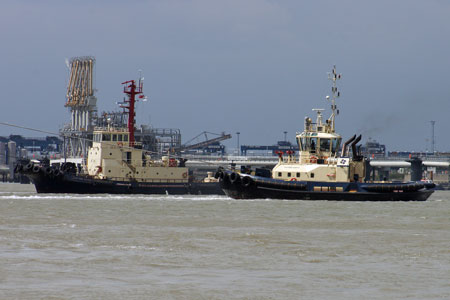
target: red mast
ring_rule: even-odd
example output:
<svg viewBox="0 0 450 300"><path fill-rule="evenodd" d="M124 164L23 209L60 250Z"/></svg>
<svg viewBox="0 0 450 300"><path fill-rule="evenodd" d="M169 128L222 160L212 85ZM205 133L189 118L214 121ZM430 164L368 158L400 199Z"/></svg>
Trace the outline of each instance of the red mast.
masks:
<svg viewBox="0 0 450 300"><path fill-rule="evenodd" d="M143 85L141 81L139 81L139 86L136 86L134 79L129 81L123 82L124 86L124 93L128 95L128 99L129 100L125 99L126 106L120 106L128 110L128 130L130 135L129 142L129 147L133 147L135 143L134 129L135 119L135 106L136 98L135 96L143 93L142 88L143 90Z"/></svg>

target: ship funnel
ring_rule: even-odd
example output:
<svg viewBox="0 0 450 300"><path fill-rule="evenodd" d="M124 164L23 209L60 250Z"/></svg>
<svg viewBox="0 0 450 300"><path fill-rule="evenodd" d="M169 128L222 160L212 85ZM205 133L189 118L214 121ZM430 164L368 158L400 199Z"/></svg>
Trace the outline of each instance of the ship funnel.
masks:
<svg viewBox="0 0 450 300"><path fill-rule="evenodd" d="M345 156L346 155L346 151L348 144L352 142L356 137L356 134L348 140L343 144L341 152L341 156Z"/></svg>
<svg viewBox="0 0 450 300"><path fill-rule="evenodd" d="M356 144L361 140L362 136L363 135L359 135L351 144L352 150L353 159L356 159L358 155L356 148Z"/></svg>

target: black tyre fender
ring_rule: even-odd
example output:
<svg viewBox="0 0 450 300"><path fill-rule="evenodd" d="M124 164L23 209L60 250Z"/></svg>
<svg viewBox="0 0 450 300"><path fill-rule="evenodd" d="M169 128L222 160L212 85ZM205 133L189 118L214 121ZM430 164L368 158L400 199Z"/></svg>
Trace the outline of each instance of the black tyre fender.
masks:
<svg viewBox="0 0 450 300"><path fill-rule="evenodd" d="M34 163L29 163L25 166L24 170L27 172L28 172L32 170L34 165L32 164Z"/></svg>
<svg viewBox="0 0 450 300"><path fill-rule="evenodd" d="M247 176L243 176L241 179L242 184L244 187L248 187L252 185L254 181L253 180L251 177Z"/></svg>
<svg viewBox="0 0 450 300"><path fill-rule="evenodd" d="M229 179L230 177L230 181L232 184L236 184L239 183L240 179L240 175L238 173L234 172L230 174Z"/></svg>
<svg viewBox="0 0 450 300"><path fill-rule="evenodd" d="M40 166L36 165L34 167L33 165L32 171L35 173L39 173L41 170Z"/></svg>
<svg viewBox="0 0 450 300"><path fill-rule="evenodd" d="M225 172L223 172L223 176L222 181L225 182L230 182L230 176Z"/></svg>
<svg viewBox="0 0 450 300"><path fill-rule="evenodd" d="M51 167L47 167L44 169L44 173L47 175L51 175L53 173L53 169Z"/></svg>

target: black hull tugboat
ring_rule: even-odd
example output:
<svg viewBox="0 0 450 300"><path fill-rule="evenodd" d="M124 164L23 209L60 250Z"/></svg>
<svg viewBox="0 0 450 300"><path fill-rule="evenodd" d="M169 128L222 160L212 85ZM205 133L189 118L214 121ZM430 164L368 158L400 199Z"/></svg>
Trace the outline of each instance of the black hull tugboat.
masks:
<svg viewBox="0 0 450 300"><path fill-rule="evenodd" d="M126 180L117 180L93 178L88 175L77 174L75 170L75 165L71 163L64 164L61 168L51 167L46 167L30 163L22 167L21 173L27 176L35 186L37 193L65 193L88 194L98 194L102 193L115 194L158 194L181 195L189 194L194 195L223 195L224 193L217 182L189 182L182 180L172 182L163 180L150 182L142 182Z"/></svg>
<svg viewBox="0 0 450 300"><path fill-rule="evenodd" d="M134 109L136 95L142 94L142 80L137 84L133 80L124 82L124 93L128 96L123 107L128 110L128 128L118 128L109 126L105 128L96 128L93 133L93 141L92 146L89 150L85 165L81 169L71 162L62 163L58 166L47 166L32 163L24 164L18 164L15 171L28 177L35 186L38 193L69 193L92 194L100 193L119 194L185 194L206 195L211 194L220 195L224 194L216 179L209 175L201 182L194 181L189 174L189 170L185 165L185 159L166 156L156 160L151 157L149 152L145 151L139 143L135 142L134 131Z"/></svg>
<svg viewBox="0 0 450 300"><path fill-rule="evenodd" d="M405 182L369 181L366 172L368 162L360 153L357 143L361 140L361 136L354 136L345 142L340 149L342 137L335 132L335 118L337 111L335 100L341 95L337 90L336 81L341 78L334 67L329 76L333 83L331 99L327 96L331 103L331 117L323 122L322 115L322 109L313 109L317 114L317 120L314 124L311 118L305 118L305 128L303 132L297 134L296 138L299 146L299 157L294 157L294 152L279 153L279 162L272 170L270 176L258 176L258 172L254 175L234 172L221 169L215 175L226 195L236 199L259 199L318 200L358 201L426 201L434 191L434 184L421 182ZM353 151L350 156L350 146Z"/></svg>

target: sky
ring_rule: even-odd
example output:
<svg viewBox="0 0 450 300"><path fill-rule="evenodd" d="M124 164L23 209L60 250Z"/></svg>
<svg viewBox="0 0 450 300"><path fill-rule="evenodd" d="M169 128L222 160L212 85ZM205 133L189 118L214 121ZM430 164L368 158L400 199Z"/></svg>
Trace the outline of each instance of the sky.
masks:
<svg viewBox="0 0 450 300"><path fill-rule="evenodd" d="M442 0L304 0L281 1L269 0L130 0L126 1L106 0L75 1L53 0L2 0L0 15L0 121L52 132L56 132L70 120L68 109L64 107L68 72L65 60L72 57L90 55L96 58L95 86L99 112L118 110L116 102L123 98L121 82L138 78L141 69L145 78L144 89L148 101L137 106L137 123L160 128L180 128L184 143L203 131L232 133L233 138L223 143L230 149L237 146L236 132L240 131L240 145L271 145L283 139L286 130L288 140L294 142L296 132L303 131L304 117L313 116L312 108L326 108L325 115L329 116L330 106L325 97L331 93L331 83L326 76L335 64L342 78L337 85L342 94L337 103L340 113L336 120L336 129L345 139L356 133L363 135L363 142L370 138L386 145L388 151L423 151L431 149L431 120L435 121L436 151L450 151L449 127L450 95L450 1ZM0 135L21 134L25 136L43 136L29 131L0 126Z"/></svg>

